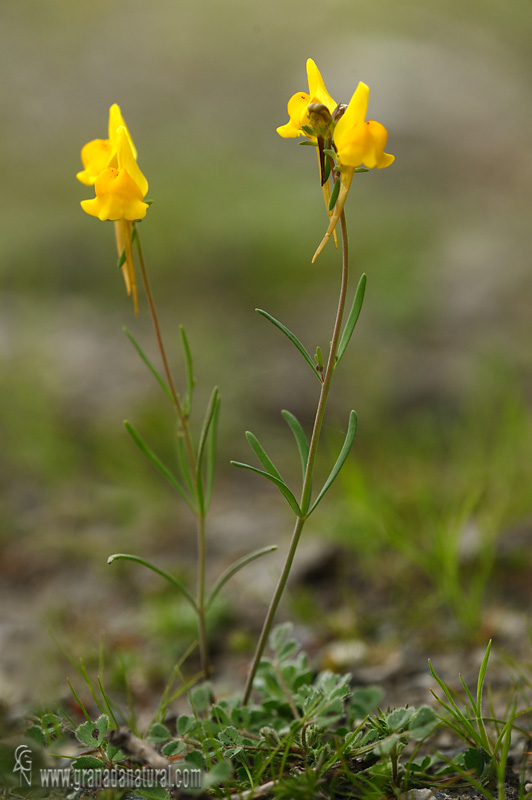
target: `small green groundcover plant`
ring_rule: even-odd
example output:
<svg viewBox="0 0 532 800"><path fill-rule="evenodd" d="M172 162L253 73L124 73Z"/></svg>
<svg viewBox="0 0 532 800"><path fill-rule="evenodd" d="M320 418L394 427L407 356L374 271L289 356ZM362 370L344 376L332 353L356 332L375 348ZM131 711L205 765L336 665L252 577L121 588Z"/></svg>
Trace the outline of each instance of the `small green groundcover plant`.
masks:
<svg viewBox="0 0 532 800"><path fill-rule="evenodd" d="M475 700L466 689L469 703L462 712L450 691L439 679L448 725L468 743L466 751L449 763L419 750L420 745L442 720L429 706L379 711L382 695L377 687L352 688L350 674L314 673L291 633L291 625L273 626L306 521L312 515L339 474L352 448L358 422L354 409L347 416L344 443L323 484L316 488L315 471L327 402L334 377L353 334L364 300L366 275L360 277L349 305L349 268L348 239L344 205L355 175L391 165L395 157L384 152L388 131L377 121L365 121L370 89L361 81L347 106L332 99L313 60L307 60L308 92L296 92L288 102L289 122L276 130L283 138L297 138L316 151L319 181L327 215L327 229L312 258L313 263L330 239L341 251L337 310L327 348L308 349L286 325L261 308L258 313L277 328L295 348L314 376L317 396L314 421L308 432L289 409L281 412L302 464L300 484L285 480L255 434L245 433L257 463L232 462L238 468L251 471L273 483L294 514L294 527L288 550L242 690L231 697L217 697L205 620L219 592L237 571L276 548L269 544L237 560L209 588L206 584L208 514L213 494L221 393L215 386L199 423L194 416L195 373L192 352L185 329L180 327L185 369L181 381L173 378L138 231L149 210L148 183L137 163L137 151L118 104L110 107L108 138L92 140L82 148L83 169L77 176L86 186L94 186L95 197L80 203L86 213L114 224L119 266L137 315L140 309L137 270L145 293L160 357L157 367L129 332L128 337L167 398L176 422L175 465L166 465L130 422L124 424L135 445L170 484L196 519L197 565L195 586L188 586L179 576L138 554L114 553L108 563L133 561L161 575L189 605L196 617L201 673L187 681L180 668L197 643L192 644L176 667L150 727L140 732L132 716L125 727L99 676L96 683L81 669L99 712L91 717L72 685L72 691L86 718L80 726L63 711L39 715L27 731L29 738L58 752L66 734L74 735L82 751L72 757L70 776L78 779L80 795L104 787L105 776L114 776L110 796L165 798L173 792L235 798L274 797L279 798L380 797L434 784L452 774L467 776L503 796L507 753L517 717L516 708L493 740L487 732L480 706L488 650ZM170 706L179 696L188 698L190 711L173 719ZM190 777L179 789L170 782L176 771ZM149 770L143 785L138 769Z"/></svg>

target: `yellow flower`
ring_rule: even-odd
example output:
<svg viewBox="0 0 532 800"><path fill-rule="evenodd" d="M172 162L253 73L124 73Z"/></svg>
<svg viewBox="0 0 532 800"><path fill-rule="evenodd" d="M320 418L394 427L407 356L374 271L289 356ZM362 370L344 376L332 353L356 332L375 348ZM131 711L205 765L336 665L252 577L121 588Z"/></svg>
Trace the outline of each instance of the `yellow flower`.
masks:
<svg viewBox="0 0 532 800"><path fill-rule="evenodd" d="M313 59L307 59L307 73L309 88L309 93L299 92L291 97L288 103L289 122L277 128L277 132L284 138L293 138L303 135L313 138L308 132L303 130L303 126L309 127L319 135L327 115L322 111L317 110L309 115L309 105L314 104L325 106L331 116L337 104L331 97L326 88L321 75Z"/></svg>
<svg viewBox="0 0 532 800"><path fill-rule="evenodd" d="M360 81L345 111L338 121L334 130L334 142L341 182L339 193L332 213L327 231L312 260L314 262L333 232L342 213L355 170L363 165L369 169L376 167L380 169L388 166L394 161L395 157L384 152L388 136L386 128L379 122L365 120L369 97L369 87Z"/></svg>
<svg viewBox="0 0 532 800"><path fill-rule="evenodd" d="M106 167L98 176L95 181L95 189L96 195L95 199L81 201L81 206L86 213L97 217L101 220L137 220L145 217L148 204L142 202L148 187L146 179L140 170L135 160L130 141L126 128L122 126L116 131L116 153L117 167Z"/></svg>
<svg viewBox="0 0 532 800"><path fill-rule="evenodd" d="M107 167L116 166L117 144L117 132L120 127L125 128L135 160L137 153L118 105L114 104L109 108L108 139L96 139L89 142L82 148L81 155L84 170L77 173L78 180L86 185L93 185L101 172Z"/></svg>
<svg viewBox="0 0 532 800"><path fill-rule="evenodd" d="M389 166L394 160L394 156L383 152L387 141L387 131L381 123L374 121L365 121L369 97L369 87L360 81L345 112L337 123L334 132L334 140L336 147L339 167L341 171L353 169L359 166L364 165L370 169L374 167L381 168Z"/></svg>
<svg viewBox="0 0 532 800"><path fill-rule="evenodd" d="M142 201L148 190L148 182L135 161L137 153L118 106L114 104L110 109L109 118L109 139L89 142L82 150L82 158L85 169L76 176L87 185L94 184L96 196L92 199L81 201L81 206L85 212L102 220L112 220L115 224L115 235L119 257L128 295L132 295L136 314L138 314L137 286L132 245L133 221L145 218L148 204Z"/></svg>

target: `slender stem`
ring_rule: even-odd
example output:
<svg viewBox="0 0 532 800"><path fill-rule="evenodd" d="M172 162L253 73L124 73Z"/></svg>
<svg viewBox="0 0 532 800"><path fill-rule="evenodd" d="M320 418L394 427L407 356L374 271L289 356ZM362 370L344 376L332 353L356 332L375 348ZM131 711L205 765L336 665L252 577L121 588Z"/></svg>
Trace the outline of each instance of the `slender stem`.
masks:
<svg viewBox="0 0 532 800"><path fill-rule="evenodd" d="M208 680L210 676L210 667L207 644L207 640L205 620L205 571L206 557L205 534L205 516L200 514L197 518L198 565L197 566L197 602L198 624L198 632L200 660L205 680Z"/></svg>
<svg viewBox="0 0 532 800"><path fill-rule="evenodd" d="M155 304L146 268L138 230L133 222L136 234L135 239L140 270L155 331L157 341L166 377L173 401L182 429L193 482L196 483L197 475L197 467L189 429L188 418L182 407L170 370ZM197 607L199 648L201 665L205 680L210 677L205 620L205 572L206 556L205 533L205 516L199 509L199 503L197 499L197 591Z"/></svg>
<svg viewBox="0 0 532 800"><path fill-rule="evenodd" d="M309 455L303 483L300 507L303 512L303 516L297 516L285 563L269 607L267 613L248 675L242 701L245 706L250 696L254 679L282 596L288 579L303 528L306 520L312 489L312 480L315 461L328 395L336 363L336 357L345 307L348 283L348 246L347 227L343 210L341 216L342 246L342 272L340 293L336 317L328 360L319 399L309 449Z"/></svg>
<svg viewBox="0 0 532 800"><path fill-rule="evenodd" d="M180 421L183 432L189 462L192 476L195 480L196 474L196 464L189 429L187 417L183 410L171 373L161 332L157 311L146 268L139 233L134 222L135 240L141 274L155 331L156 338L160 353L166 377L176 411Z"/></svg>

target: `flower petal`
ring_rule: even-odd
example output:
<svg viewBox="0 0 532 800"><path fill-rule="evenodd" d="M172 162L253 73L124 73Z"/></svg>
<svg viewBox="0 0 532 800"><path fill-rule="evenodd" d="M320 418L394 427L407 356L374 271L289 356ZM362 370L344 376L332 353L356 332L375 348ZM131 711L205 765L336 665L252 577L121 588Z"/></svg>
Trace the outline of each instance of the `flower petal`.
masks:
<svg viewBox="0 0 532 800"><path fill-rule="evenodd" d="M284 138L293 138L301 135L304 133L301 129L300 120L302 113L306 111L310 98L308 94L303 92L298 92L292 96L288 102L287 107L288 113L290 118L288 123L277 128L277 132Z"/></svg>
<svg viewBox="0 0 532 800"><path fill-rule="evenodd" d="M331 114L336 107L336 103L328 93L321 75L314 61L310 57L307 61L307 73L309 85L309 92L310 98L309 102L315 102L324 104L328 109Z"/></svg>
<svg viewBox="0 0 532 800"><path fill-rule="evenodd" d="M123 127L127 134L133 155L134 159L137 160L137 152L126 124L122 116L120 108L117 104L113 104L110 108L109 113L109 121L108 125L109 135L109 139L115 151L117 148L117 132L119 128Z"/></svg>
<svg viewBox="0 0 532 800"><path fill-rule="evenodd" d="M342 138L347 130L351 128L358 123L364 122L367 110L369 99L369 87L360 81L343 115L338 122L335 129L335 141L337 141L338 137Z"/></svg>
<svg viewBox="0 0 532 800"><path fill-rule="evenodd" d="M84 168L84 170L77 173L76 177L85 185L93 185L101 172L108 166L113 154L113 150L109 140L96 139L87 143L81 150L81 157Z"/></svg>
<svg viewBox="0 0 532 800"><path fill-rule="evenodd" d="M138 166L135 157L132 147L131 139L125 126L120 126L116 132L116 142L118 167L126 169L128 174L137 185L143 198L148 190L148 182Z"/></svg>
<svg viewBox="0 0 532 800"><path fill-rule="evenodd" d="M148 204L142 202L142 194L136 182L131 178L126 169L107 168L99 176L95 184L96 198L80 202L83 210L103 221L120 219L131 220L141 219L145 217Z"/></svg>

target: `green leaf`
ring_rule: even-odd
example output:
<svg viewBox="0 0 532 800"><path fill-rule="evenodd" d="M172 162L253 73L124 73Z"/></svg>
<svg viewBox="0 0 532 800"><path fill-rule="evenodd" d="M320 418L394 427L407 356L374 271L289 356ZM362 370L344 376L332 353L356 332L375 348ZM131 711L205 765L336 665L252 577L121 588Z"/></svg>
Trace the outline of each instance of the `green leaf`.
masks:
<svg viewBox="0 0 532 800"><path fill-rule="evenodd" d="M170 732L166 726L161 723L155 723L150 729L147 737L150 742L158 745L167 742L171 737Z"/></svg>
<svg viewBox="0 0 532 800"><path fill-rule="evenodd" d="M472 771L476 776L481 777L486 766L491 761L489 754L481 748L476 748L470 747L463 754L463 758L464 768L469 771Z"/></svg>
<svg viewBox="0 0 532 800"><path fill-rule="evenodd" d="M362 274L355 295L352 307L342 333L338 348L336 359L337 365L342 357L347 347L352 335L359 317L362 308L366 285L366 275Z"/></svg>
<svg viewBox="0 0 532 800"><path fill-rule="evenodd" d="M198 609L196 602L188 590L180 580L142 558L131 554L118 553L110 556L107 561L108 566L116 560L129 560L143 565L168 580L182 594L192 607L197 614Z"/></svg>
<svg viewBox="0 0 532 800"><path fill-rule="evenodd" d="M93 756L88 756L84 755L75 759L72 763L72 768L82 770L96 770L101 771L104 767L104 762L97 758Z"/></svg>
<svg viewBox="0 0 532 800"><path fill-rule="evenodd" d="M33 725L24 732L25 737L29 738L33 742L37 743L38 745L45 746L46 742L45 735L41 727L37 725Z"/></svg>
<svg viewBox="0 0 532 800"><path fill-rule="evenodd" d="M194 506L190 498L178 480L174 475L163 463L136 430L130 422L126 420L124 424L127 431L136 445L143 454L159 471L178 492L192 510L194 510Z"/></svg>
<svg viewBox="0 0 532 800"><path fill-rule="evenodd" d="M182 753L186 750L186 746L184 742L178 741L172 740L174 741L167 742L161 749L162 754L168 758L178 755Z"/></svg>
<svg viewBox="0 0 532 800"><path fill-rule="evenodd" d="M208 434L217 409L219 390L215 386L210 398L199 439L196 464L197 471L196 480L196 489L199 508L203 515L206 511L205 500L203 468L203 461L206 447L208 440Z"/></svg>
<svg viewBox="0 0 532 800"><path fill-rule="evenodd" d="M186 379L186 392L183 405L183 409L186 416L189 417L191 410L193 392L196 381L194 376L193 363L192 357L185 329L183 325L180 325L180 330L185 357Z"/></svg>
<svg viewBox="0 0 532 800"><path fill-rule="evenodd" d="M268 643L271 650L277 654L288 640L293 631L293 623L289 621L284 623L279 624L274 627L270 634Z"/></svg>
<svg viewBox="0 0 532 800"><path fill-rule="evenodd" d="M191 732L196 726L197 722L195 717L191 715L182 715L178 717L177 724L177 733L181 736Z"/></svg>
<svg viewBox="0 0 532 800"><path fill-rule="evenodd" d="M317 147L318 145L317 141L313 141L305 140L298 143L301 146L310 146Z"/></svg>
<svg viewBox="0 0 532 800"><path fill-rule="evenodd" d="M96 721L92 722L87 721L78 726L75 732L76 738L85 746L96 749L102 744L109 729L109 716L101 714Z"/></svg>
<svg viewBox="0 0 532 800"><path fill-rule="evenodd" d="M161 786L155 786L151 787L144 787L134 790L141 797L146 798L146 800L169 800L170 796L167 790Z"/></svg>
<svg viewBox="0 0 532 800"><path fill-rule="evenodd" d="M362 719L377 707L382 700L384 695L383 688L376 686L370 686L366 687L360 687L353 690L349 703L349 707L358 719Z"/></svg>
<svg viewBox="0 0 532 800"><path fill-rule="evenodd" d="M409 733L412 738L419 741L425 738L436 728L439 723L439 719L431 707L427 705L423 705L418 708L411 719L409 726Z"/></svg>
<svg viewBox="0 0 532 800"><path fill-rule="evenodd" d="M200 714L208 709L211 703L212 689L209 682L205 682L192 689L189 696L190 700L190 704L193 710L196 714Z"/></svg>
<svg viewBox="0 0 532 800"><path fill-rule="evenodd" d="M346 460L352 446L356 434L357 426L357 416L355 411L351 411L349 420L348 429L343 447L333 468L329 476L324 485L310 509L306 515L307 517L311 515L336 478Z"/></svg>
<svg viewBox="0 0 532 800"><path fill-rule="evenodd" d="M208 434L216 409L219 393L218 387L214 387L210 397L201 432L198 445L197 458L197 469L199 474L203 464L203 458Z"/></svg>
<svg viewBox="0 0 532 800"><path fill-rule="evenodd" d="M218 394L216 401L207 437L206 447L205 476L205 507L207 511L211 502L214 482L216 455L219 416L221 399Z"/></svg>
<svg viewBox="0 0 532 800"><path fill-rule="evenodd" d="M281 415L291 429L297 444L301 459L303 478L304 478L306 472L309 454L309 444L305 434L301 425L293 413L287 410L282 410Z"/></svg>
<svg viewBox="0 0 532 800"><path fill-rule="evenodd" d="M167 383L155 367L127 328L123 326L123 330L135 348L140 357L152 374L172 404L173 402L172 395Z"/></svg>
<svg viewBox="0 0 532 800"><path fill-rule="evenodd" d="M195 497L195 485L192 476L190 463L186 449L184 435L181 427L178 427L176 434L176 451L179 473L188 490L190 497Z"/></svg>
<svg viewBox="0 0 532 800"><path fill-rule="evenodd" d="M283 478L274 465L255 435L249 431L246 431L245 435L250 445L268 473L284 483Z"/></svg>
<svg viewBox="0 0 532 800"><path fill-rule="evenodd" d="M249 470L265 477L276 485L279 490L287 500L297 516L301 516L301 510L293 494L283 481L268 472L262 470L242 462L230 461L231 464L236 467Z"/></svg>
<svg viewBox="0 0 532 800"><path fill-rule="evenodd" d="M323 150L324 154L334 159L336 159L337 155L336 151L332 149L328 148L324 148Z"/></svg>
<svg viewBox="0 0 532 800"><path fill-rule="evenodd" d="M328 208L331 213L337 201L341 183L341 179L339 177L335 182L330 196Z"/></svg>
<svg viewBox="0 0 532 800"><path fill-rule="evenodd" d="M230 761L221 761L214 766L209 772L203 774L202 779L202 789L205 793L211 787L220 785L227 782L232 777L232 767Z"/></svg>
<svg viewBox="0 0 532 800"><path fill-rule="evenodd" d="M324 163L323 178L323 183L326 183L328 181L331 171L331 164L330 159L326 158Z"/></svg>
<svg viewBox="0 0 532 800"><path fill-rule="evenodd" d="M482 697L483 687L492 645L492 640L490 639L487 646L486 651L481 664L477 684L477 705L476 709L478 717L481 715Z"/></svg>
<svg viewBox="0 0 532 800"><path fill-rule="evenodd" d="M280 330L281 330L298 350L310 366L314 375L316 375L321 383L321 378L316 370L315 365L309 353L297 337L285 326L266 311L257 308L256 311L275 325Z"/></svg>
<svg viewBox="0 0 532 800"><path fill-rule="evenodd" d="M226 570L224 572L216 582L212 590L206 603L206 610L209 608L216 596L227 581L241 569L248 564L264 555L265 555L276 550L278 546L274 545L273 546L269 546L253 551L235 562Z"/></svg>

